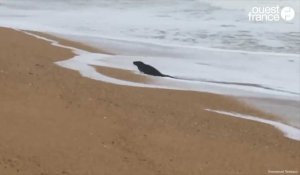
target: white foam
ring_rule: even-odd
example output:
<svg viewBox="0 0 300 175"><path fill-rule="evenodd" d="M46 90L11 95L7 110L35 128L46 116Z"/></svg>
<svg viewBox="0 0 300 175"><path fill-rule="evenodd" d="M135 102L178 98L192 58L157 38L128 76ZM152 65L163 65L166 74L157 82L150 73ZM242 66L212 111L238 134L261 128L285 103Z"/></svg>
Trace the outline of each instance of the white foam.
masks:
<svg viewBox="0 0 300 175"><path fill-rule="evenodd" d="M208 109L204 109L207 111L230 116L244 119L258 122L267 124L272 126L276 128L282 132L288 138L298 141L300 141L300 129L284 124L279 122L261 118L259 117L250 115L242 114L234 112L229 112L218 110Z"/></svg>

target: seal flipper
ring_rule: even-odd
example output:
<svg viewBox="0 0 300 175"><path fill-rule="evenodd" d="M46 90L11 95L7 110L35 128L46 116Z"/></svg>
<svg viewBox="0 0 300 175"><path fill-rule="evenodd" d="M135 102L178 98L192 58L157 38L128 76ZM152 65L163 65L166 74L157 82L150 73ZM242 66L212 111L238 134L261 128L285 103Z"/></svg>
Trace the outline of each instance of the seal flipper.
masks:
<svg viewBox="0 0 300 175"><path fill-rule="evenodd" d="M178 78L168 75L162 74L162 77L166 77L175 79L179 79Z"/></svg>

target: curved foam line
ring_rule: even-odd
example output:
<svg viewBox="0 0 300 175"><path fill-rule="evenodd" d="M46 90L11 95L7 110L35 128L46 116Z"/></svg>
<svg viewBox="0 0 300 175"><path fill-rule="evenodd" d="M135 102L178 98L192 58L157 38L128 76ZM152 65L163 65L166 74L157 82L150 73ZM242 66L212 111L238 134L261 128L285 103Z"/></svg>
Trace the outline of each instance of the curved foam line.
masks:
<svg viewBox="0 0 300 175"><path fill-rule="evenodd" d="M132 82L118 79L107 76L104 75L100 73L92 66L86 63L81 61L83 55L79 55L72 58L64 61L60 61L56 62L56 64L62 67L70 69L77 71L84 77L86 77L95 80L103 81L109 83L126 86L142 87L151 88L171 89L173 88L159 86L155 85L140 83Z"/></svg>
<svg viewBox="0 0 300 175"><path fill-rule="evenodd" d="M264 119L259 117L233 112L229 112L218 110L208 109L204 109L207 111L216 113L230 116L244 119L258 122L267 124L272 126L283 132L284 136L285 136L288 138L298 141L300 141L300 129L284 124L277 121L267 120L269 119Z"/></svg>
<svg viewBox="0 0 300 175"><path fill-rule="evenodd" d="M170 90L186 90L182 88L169 87L158 85L154 85L141 83L137 83L118 79L106 76L96 71L94 67L85 62L86 61L86 57L84 56L91 56L95 53L91 53L83 50L68 46L61 45L58 41L52 40L35 34L23 31L24 33L39 39L47 41L51 43L51 45L56 46L63 48L70 49L76 54L73 58L61 61L54 62L59 66L77 71L84 77L87 77L96 80L103 81L109 83L126 86L142 87L147 88L172 89ZM85 61L81 60L85 58ZM102 54L97 54L100 55Z"/></svg>
<svg viewBox="0 0 300 175"><path fill-rule="evenodd" d="M49 39L45 37L40 36L32 33L21 30L16 29L14 30L20 31L28 35L35 37L35 38L50 42L51 44L51 45L59 47L68 49L72 50L75 54L87 53L89 53L83 50L72 47L59 44L59 42L54 40Z"/></svg>

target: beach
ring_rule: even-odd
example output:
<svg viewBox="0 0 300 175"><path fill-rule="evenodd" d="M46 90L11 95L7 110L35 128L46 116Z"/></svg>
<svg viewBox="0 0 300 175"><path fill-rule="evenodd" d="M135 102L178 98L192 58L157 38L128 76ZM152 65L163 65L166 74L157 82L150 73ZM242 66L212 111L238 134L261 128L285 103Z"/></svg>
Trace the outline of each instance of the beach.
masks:
<svg viewBox="0 0 300 175"><path fill-rule="evenodd" d="M278 130L272 126L258 122L235 118L205 110L210 109L226 111L257 116L268 119L272 119L276 117L241 103L233 97L201 92L122 86L94 80L82 77L78 72L59 67L54 62L74 57L72 50L51 45L51 43L12 29L0 28L0 81L0 121L0 173L4 175L22 174L27 175L77 174L82 175L86 174L137 175L148 175L215 174L247 174L252 175L269 174L273 171L286 170L293 171L299 174L300 150L300 142L286 137ZM121 71L98 67L97 71L117 77L139 81L145 81L145 77L131 77L130 73L125 74ZM78 48L101 52L93 48L89 48L82 43L70 42L63 44Z"/></svg>

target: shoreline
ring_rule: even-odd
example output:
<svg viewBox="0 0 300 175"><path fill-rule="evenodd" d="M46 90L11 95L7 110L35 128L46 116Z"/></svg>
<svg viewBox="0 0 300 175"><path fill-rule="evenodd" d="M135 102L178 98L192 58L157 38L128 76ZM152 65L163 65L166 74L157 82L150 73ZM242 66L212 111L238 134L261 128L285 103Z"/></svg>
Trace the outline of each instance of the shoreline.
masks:
<svg viewBox="0 0 300 175"><path fill-rule="evenodd" d="M300 109L299 109L300 101L293 98L289 99L290 97L283 98L279 98L268 96L252 96L254 97L249 96L245 96L220 94L221 95L230 96L240 101L245 104L269 114L273 117L266 119L269 119L289 125L300 129L300 115L299 117ZM100 66L95 66L97 71L98 72L109 77L133 82L150 84L152 80L151 78L141 74L136 74L129 70L124 70L116 68ZM60 44L75 48L80 49L94 53L101 53L111 55L116 55L111 52L107 52L102 49L94 47L88 44L69 40L67 38L63 38L50 34L38 32L26 31L35 35L51 39L59 42ZM211 93L216 94L212 92L207 92L204 90L198 92L203 93ZM284 111L280 110L284 107ZM187 89L182 91L188 91ZM288 101L288 105L286 104ZM197 91L194 92L197 93Z"/></svg>
<svg viewBox="0 0 300 175"><path fill-rule="evenodd" d="M299 129L300 127L300 101L295 100L277 99L264 98L254 97L236 97L243 103L245 103L265 112L275 116L275 120L295 127Z"/></svg>
<svg viewBox="0 0 300 175"><path fill-rule="evenodd" d="M0 28L0 34L5 42L1 43L0 78L4 83L0 85L0 92L3 99L0 103L4 108L0 110L2 123L0 129L0 138L5 144L0 144L0 171L9 174L16 174L20 172L24 174L59 174L132 174L231 174L235 173L246 174L267 174L269 170L280 169L297 170L300 157L299 142L284 137L282 133L271 126L255 122L226 117L203 110L209 108L272 118L272 116L240 103L235 98L207 93L193 92L159 89L151 89L120 86L92 80L80 76L77 72L62 68L54 64L58 59L69 58L74 56L71 50L54 46L49 43L10 29Z"/></svg>

